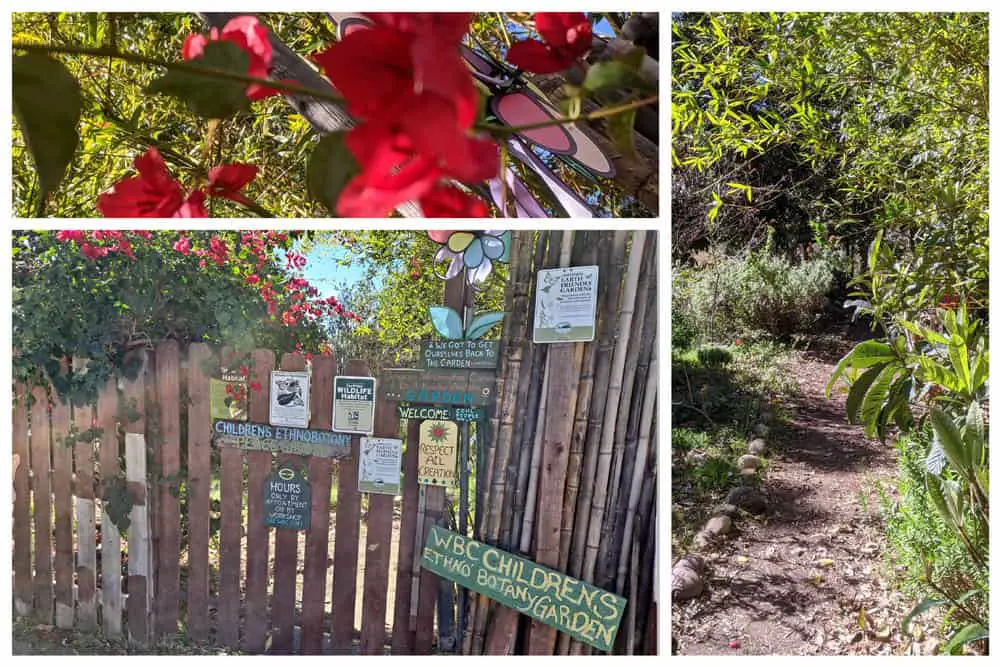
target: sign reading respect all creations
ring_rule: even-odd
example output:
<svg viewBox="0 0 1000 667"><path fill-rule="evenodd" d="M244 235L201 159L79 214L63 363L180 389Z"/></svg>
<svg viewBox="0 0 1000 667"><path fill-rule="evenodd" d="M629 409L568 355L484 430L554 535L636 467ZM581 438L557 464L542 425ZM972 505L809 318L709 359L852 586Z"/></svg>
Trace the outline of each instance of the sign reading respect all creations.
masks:
<svg viewBox="0 0 1000 667"><path fill-rule="evenodd" d="M491 546L432 525L423 551L422 566L437 574L568 634L576 639L605 652L612 650L626 602L624 598L562 573L555 571Z"/></svg>

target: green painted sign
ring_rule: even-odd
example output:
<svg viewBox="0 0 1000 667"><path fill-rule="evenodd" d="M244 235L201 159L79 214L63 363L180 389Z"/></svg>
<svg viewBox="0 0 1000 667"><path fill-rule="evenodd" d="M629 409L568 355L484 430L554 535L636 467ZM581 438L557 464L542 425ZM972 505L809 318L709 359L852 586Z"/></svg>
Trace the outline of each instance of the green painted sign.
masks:
<svg viewBox="0 0 1000 667"><path fill-rule="evenodd" d="M282 467L267 476L265 483L264 509L266 526L296 530L305 530L309 526L311 514L311 488L302 471L289 467Z"/></svg>
<svg viewBox="0 0 1000 667"><path fill-rule="evenodd" d="M379 377L378 388L380 399L384 401L439 405L476 406L487 406L492 404L494 399L494 387L496 379L494 373L485 371L463 370L386 369Z"/></svg>
<svg viewBox="0 0 1000 667"><path fill-rule="evenodd" d="M431 420L442 420L458 422L472 422L484 419L485 411L479 407L438 407L422 405L397 404L397 414L400 419Z"/></svg>
<svg viewBox="0 0 1000 667"><path fill-rule="evenodd" d="M499 342L494 340L487 341L481 340L429 340L421 342L421 355L426 369L451 369L455 370L474 369L495 369L498 364Z"/></svg>
<svg viewBox="0 0 1000 667"><path fill-rule="evenodd" d="M282 452L310 456L339 459L348 457L351 453L351 435L330 431L279 426L258 423L216 419L213 423L213 439L216 445L237 448L250 451Z"/></svg>
<svg viewBox="0 0 1000 667"><path fill-rule="evenodd" d="M626 602L624 598L567 575L539 565L510 553L433 525L423 551L422 566L437 574L568 634L576 639L605 652L612 650Z"/></svg>

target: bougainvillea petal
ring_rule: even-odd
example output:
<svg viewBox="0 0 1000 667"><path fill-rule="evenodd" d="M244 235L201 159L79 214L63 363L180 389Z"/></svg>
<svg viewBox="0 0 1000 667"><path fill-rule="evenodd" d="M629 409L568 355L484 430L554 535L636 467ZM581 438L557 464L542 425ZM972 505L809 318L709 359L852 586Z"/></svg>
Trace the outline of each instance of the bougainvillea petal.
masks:
<svg viewBox="0 0 1000 667"><path fill-rule="evenodd" d="M236 163L235 164L221 165L209 170L209 181L206 193L210 196L226 198L241 203L249 203L250 200L239 192L256 177L259 169L256 165Z"/></svg>
<svg viewBox="0 0 1000 667"><path fill-rule="evenodd" d="M204 205L205 196L203 192L199 190L192 193L172 217L185 218L208 218L208 213Z"/></svg>
<svg viewBox="0 0 1000 667"><path fill-rule="evenodd" d="M112 190L99 196L97 202L97 208L104 217L142 217L165 218L172 217L185 201L182 187L171 175L161 155L156 149L152 147L143 154L137 157L133 163L139 175L121 180L113 186Z"/></svg>
<svg viewBox="0 0 1000 667"><path fill-rule="evenodd" d="M220 34L214 27L207 38L204 34L192 34L187 37L182 48L182 57L186 60L191 60L202 56L209 41L223 40L235 44L249 56L247 75L259 78L268 78L273 55L268 30L253 16L237 16L226 23ZM250 84L246 89L247 97L254 101L278 94L277 91L257 84Z"/></svg>
<svg viewBox="0 0 1000 667"><path fill-rule="evenodd" d="M548 45L552 47L567 47L573 51L576 56L582 55L590 48L592 41L592 31L591 24L583 13L539 12L535 16L536 29Z"/></svg>
<svg viewBox="0 0 1000 667"><path fill-rule="evenodd" d="M524 40L514 44L508 49L507 60L515 66L533 73L548 74L560 72L571 66L575 59L552 50L536 40Z"/></svg>

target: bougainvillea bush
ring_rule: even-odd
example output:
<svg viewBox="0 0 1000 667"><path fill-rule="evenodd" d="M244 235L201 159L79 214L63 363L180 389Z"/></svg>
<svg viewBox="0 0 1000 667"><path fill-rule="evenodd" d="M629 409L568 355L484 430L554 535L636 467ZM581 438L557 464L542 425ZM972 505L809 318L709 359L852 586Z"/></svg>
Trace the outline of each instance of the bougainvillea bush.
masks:
<svg viewBox="0 0 1000 667"><path fill-rule="evenodd" d="M121 17L86 14L88 26L76 41L61 36L55 15L47 15L47 41L32 39L35 29L15 30L13 92L18 129L37 172L37 181L21 179L14 192L33 202L38 215L80 165L77 156L82 142L92 182L105 160L92 154L99 149L121 162L121 138L128 143L131 173L101 187L93 202L97 213L106 217L206 217L212 214L277 216L301 214L311 198L339 216L384 217L404 205L416 204L426 217L485 217L492 209L481 196L483 183L499 176L508 161L503 141L518 129L488 121L484 86L472 76L459 48L482 19L471 13L367 13L368 25L334 39L329 28L305 14L296 28L306 27L307 41L294 44L336 88L317 89L273 76L274 56L269 29L253 15L237 16L206 33L189 18L164 25L152 40L128 33ZM572 87L564 115L529 127L566 124L577 118L617 118L608 131L624 151L630 151L635 110L658 99L637 74L644 54L641 47L621 58L587 64L596 17L578 13L516 14L496 24L507 40L503 55L512 71L545 74L574 70L585 72L582 85ZM313 139L305 123L280 104L284 93L338 104L352 116L353 128ZM633 91L625 101L583 116L580 101L609 88ZM272 211L259 201L277 186L261 182L262 170L297 194L293 205ZM147 75L124 96L115 75L135 76L135 69ZM526 25L513 37L507 25ZM22 15L17 27L40 15Z"/></svg>
<svg viewBox="0 0 1000 667"><path fill-rule="evenodd" d="M362 319L334 296L324 296L301 275L307 259L294 250L297 233L266 231L183 231L64 230L13 233L13 367L15 381L51 386L57 393L78 402L92 399L110 377L134 377L142 364L142 351L159 340L202 341L232 346L237 352L263 347L278 353L300 351L310 358L315 354L331 354L327 333L334 324L341 328L359 325ZM67 372L69 359L87 359L86 366Z"/></svg>

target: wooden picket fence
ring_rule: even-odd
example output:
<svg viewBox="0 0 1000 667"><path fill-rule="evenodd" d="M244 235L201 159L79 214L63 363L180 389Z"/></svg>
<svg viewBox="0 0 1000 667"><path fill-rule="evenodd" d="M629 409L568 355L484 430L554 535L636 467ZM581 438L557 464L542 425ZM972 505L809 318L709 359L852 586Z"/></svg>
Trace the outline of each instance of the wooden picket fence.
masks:
<svg viewBox="0 0 1000 667"><path fill-rule="evenodd" d="M102 629L106 637L128 637L133 644L146 647L169 634L254 653L385 653L390 628L392 653L429 653L433 650L438 577L413 566L419 553L414 521L407 522L411 534L394 534L394 497L370 493L364 518L357 482L358 437L352 438L351 458L331 459L221 447L212 451L209 381L226 357L203 344L191 344L184 355L176 341L165 341L148 353L145 370L135 382L106 385L95 405L75 407L48 398L44 389L17 387L13 420L14 472L13 589L16 613L64 628ZM299 531L264 526L264 483L275 462L306 465L311 486L311 524L304 534L304 558L299 559ZM312 360L311 429L331 429L335 360L327 356ZM249 421L268 422L270 373L275 366L272 351L255 350L250 378L263 388L250 394ZM381 402L376 409L375 437L400 437L400 426L394 403ZM126 489L133 503L128 529L121 535L106 508L116 501L114 489ZM393 619L387 619L393 538L398 541ZM304 370L307 364L300 354L286 354L281 361L281 370ZM403 494L403 513L416 516L415 479ZM404 472L416 471L416 446L405 449ZM445 514L440 510L423 512L422 533ZM330 544L330 494L337 485L334 535ZM363 362L350 362L343 374L369 375ZM410 421L405 431L411 443L417 441L419 422ZM219 484L218 505L213 509L212 480ZM358 595L362 605L360 628L354 623Z"/></svg>

